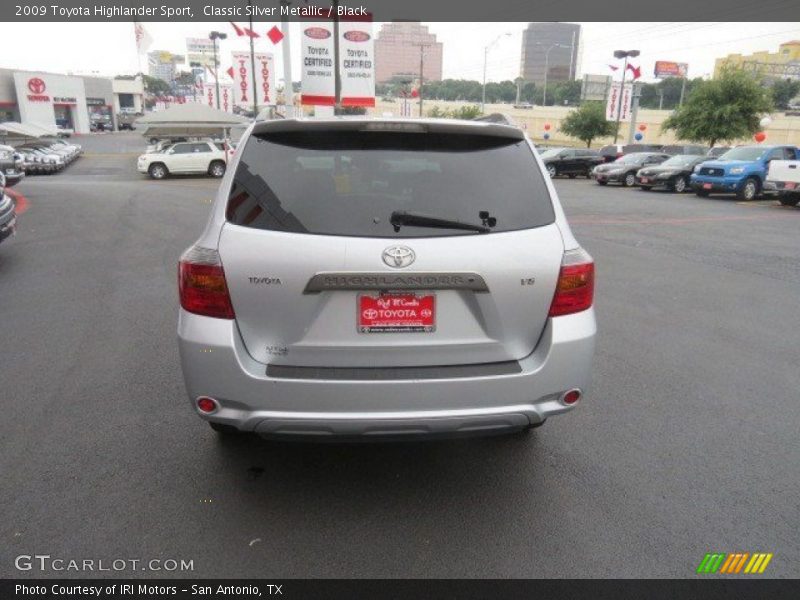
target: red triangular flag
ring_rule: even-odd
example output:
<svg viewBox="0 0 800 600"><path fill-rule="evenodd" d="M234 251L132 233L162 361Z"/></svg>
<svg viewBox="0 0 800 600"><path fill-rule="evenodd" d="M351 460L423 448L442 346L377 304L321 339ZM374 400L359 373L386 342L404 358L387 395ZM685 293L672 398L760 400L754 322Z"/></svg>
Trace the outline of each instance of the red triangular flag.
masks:
<svg viewBox="0 0 800 600"><path fill-rule="evenodd" d="M239 27L236 23L232 22L230 22L230 23L234 29L238 37L242 37L242 36L246 35L243 29Z"/></svg>
<svg viewBox="0 0 800 600"><path fill-rule="evenodd" d="M228 68L226 72L232 80L233 78L234 80L234 70L233 66L232 66Z"/></svg>
<svg viewBox="0 0 800 600"><path fill-rule="evenodd" d="M284 37L281 31L276 27L278 26L274 26L266 33L267 37L271 40L273 44L279 43Z"/></svg>
<svg viewBox="0 0 800 600"><path fill-rule="evenodd" d="M640 78L641 76L641 71L640 67L634 67L633 65L629 64L628 63L627 68L632 71L634 80Z"/></svg>
<svg viewBox="0 0 800 600"><path fill-rule="evenodd" d="M620 68L619 67L612 65L608 65L608 66L612 71L616 71Z"/></svg>
<svg viewBox="0 0 800 600"><path fill-rule="evenodd" d="M244 34L251 38L259 38L260 36L254 31L246 27L243 27Z"/></svg>

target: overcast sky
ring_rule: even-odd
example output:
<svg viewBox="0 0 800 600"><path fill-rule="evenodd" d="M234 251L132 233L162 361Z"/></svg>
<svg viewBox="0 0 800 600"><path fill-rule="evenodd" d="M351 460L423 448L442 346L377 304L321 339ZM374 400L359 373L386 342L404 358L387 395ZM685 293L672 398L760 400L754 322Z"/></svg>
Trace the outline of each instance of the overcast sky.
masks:
<svg viewBox="0 0 800 600"><path fill-rule="evenodd" d="M582 23L583 49L581 73L611 74L607 64L614 63L612 54L615 49L639 49L644 80L652 80L653 64L657 59L689 63L689 76L704 76L712 73L715 59L732 52L750 53L759 50L776 51L779 43L800 38L800 23ZM102 75L129 74L139 70L133 35L133 23L0 23L0 37L4 51L0 56L0 67L57 72L95 73ZM518 76L522 31L527 23L429 23L429 28L444 45L444 76L450 78L482 79L484 47L500 37L488 53L488 79L494 82ZM212 28L228 33L230 38L221 44L221 62L224 70L230 63L230 51L249 48L245 38L236 38L230 23L166 22L144 24L154 41L151 48L185 54L185 37L205 37ZM299 23L292 23L292 46L293 80L300 80ZM282 50L263 37L256 41L256 51L273 51L281 80ZM256 23L255 30L262 34L276 23Z"/></svg>

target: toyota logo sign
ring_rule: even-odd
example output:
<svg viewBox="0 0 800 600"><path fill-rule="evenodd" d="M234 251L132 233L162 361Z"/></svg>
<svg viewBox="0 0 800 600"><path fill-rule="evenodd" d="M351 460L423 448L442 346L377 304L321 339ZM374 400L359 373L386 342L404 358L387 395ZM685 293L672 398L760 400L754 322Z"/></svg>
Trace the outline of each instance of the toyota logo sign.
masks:
<svg viewBox="0 0 800 600"><path fill-rule="evenodd" d="M383 262L388 266L395 268L402 268L411 265L415 259L415 254L413 250L405 246L401 246L392 246L385 249L382 254Z"/></svg>
<svg viewBox="0 0 800 600"><path fill-rule="evenodd" d="M34 77L28 80L27 86L31 93L36 94L42 94L46 89L46 85L42 78Z"/></svg>

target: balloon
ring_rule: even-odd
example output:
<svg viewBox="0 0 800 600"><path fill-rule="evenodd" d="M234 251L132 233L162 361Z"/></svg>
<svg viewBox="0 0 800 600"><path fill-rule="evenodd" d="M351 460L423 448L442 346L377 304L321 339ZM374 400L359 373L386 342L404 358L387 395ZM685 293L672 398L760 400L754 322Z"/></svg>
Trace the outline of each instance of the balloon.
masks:
<svg viewBox="0 0 800 600"><path fill-rule="evenodd" d="M550 138L550 134L548 133L544 133L543 137L545 140L549 140Z"/></svg>
<svg viewBox="0 0 800 600"><path fill-rule="evenodd" d="M766 116L760 120L760 125L762 128L766 128L770 125L772 121L770 117Z"/></svg>
<svg viewBox="0 0 800 600"><path fill-rule="evenodd" d="M639 141L643 139L643 134L639 132L637 132L634 137L636 141Z"/></svg>
<svg viewBox="0 0 800 600"><path fill-rule="evenodd" d="M754 140L759 143L760 143L766 140L766 135L762 130L761 132L757 132L754 136Z"/></svg>
<svg viewBox="0 0 800 600"><path fill-rule="evenodd" d="M545 131L549 131L551 129L551 125L548 123L544 125L544 127Z"/></svg>
<svg viewBox="0 0 800 600"><path fill-rule="evenodd" d="M639 130L643 132L647 129L647 125L645 124L640 124L638 127Z"/></svg>

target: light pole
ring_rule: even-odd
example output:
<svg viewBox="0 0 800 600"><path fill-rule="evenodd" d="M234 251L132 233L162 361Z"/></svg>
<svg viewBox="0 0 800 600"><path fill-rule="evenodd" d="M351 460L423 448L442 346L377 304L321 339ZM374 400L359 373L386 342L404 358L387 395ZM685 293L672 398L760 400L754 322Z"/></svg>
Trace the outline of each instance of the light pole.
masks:
<svg viewBox="0 0 800 600"><path fill-rule="evenodd" d="M426 48L430 47L430 44L421 44L414 44L419 47L420 51L419 85L418 91L419 105L419 117L423 117L423 92L424 70L424 54Z"/></svg>
<svg viewBox="0 0 800 600"><path fill-rule="evenodd" d="M620 89L619 98L616 115L616 124L615 129L614 144L616 144L618 139L621 114L622 103L624 91L625 80L628 62L628 57L634 57L639 56L640 52L639 50L630 50L626 51L620 50L614 51L614 57L618 59L624 58L624 64Z"/></svg>
<svg viewBox="0 0 800 600"><path fill-rule="evenodd" d="M505 33L498 35L494 40L484 47L483 83L482 92L481 113L483 113L485 108L486 94L487 61L489 49L499 42L500 38L512 36L510 32L505 32Z"/></svg>
<svg viewBox="0 0 800 600"><path fill-rule="evenodd" d="M554 43L549 46L545 52L545 67L544 71L543 92L543 96L542 105L545 106L546 104L547 82L548 73L549 69L549 54L552 49L557 47L564 48L569 48L571 47L558 43ZM572 68L570 64L570 73ZM544 45L542 44L535 44L538 45Z"/></svg>
<svg viewBox="0 0 800 600"><path fill-rule="evenodd" d="M211 31L209 34L209 39L211 39L213 43L214 65L214 72L216 87L216 106L219 111L220 108L220 92L218 76L217 44L217 40L223 40L227 38L227 34L216 31Z"/></svg>

